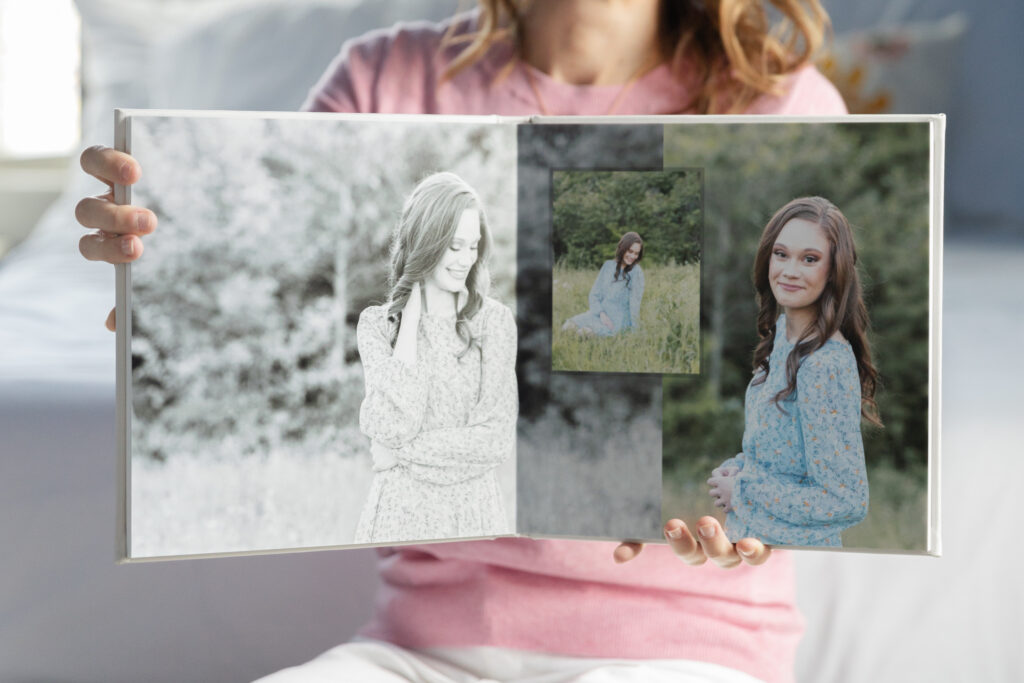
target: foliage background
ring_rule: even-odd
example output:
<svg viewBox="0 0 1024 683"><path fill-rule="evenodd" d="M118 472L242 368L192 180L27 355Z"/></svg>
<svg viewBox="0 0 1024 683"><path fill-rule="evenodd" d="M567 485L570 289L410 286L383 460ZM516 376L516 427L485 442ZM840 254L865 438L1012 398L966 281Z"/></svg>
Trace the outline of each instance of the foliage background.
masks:
<svg viewBox="0 0 1024 683"><path fill-rule="evenodd" d="M358 430L358 410L364 391L354 332L361 309L385 300L389 243L405 196L423 176L438 170L456 171L481 194L495 238L492 295L514 307L515 247L515 183L508 173L515 163L515 134L512 126L410 122L354 122L326 116L282 119L137 117L131 121L133 151L145 173L133 190L133 203L155 210L161 226L146 242L146 252L132 268L132 552L144 556L348 544L371 478L367 440ZM514 463L503 471L507 501L514 507Z"/></svg>
<svg viewBox="0 0 1024 683"><path fill-rule="evenodd" d="M703 194L703 175L700 169L671 169L652 171L608 171L555 170L552 175L553 232L552 247L556 265L570 269L599 269L606 260L613 259L619 239L627 231L639 232L644 241L643 265L658 264L690 265L700 262Z"/></svg>
<svg viewBox="0 0 1024 683"><path fill-rule="evenodd" d="M751 359L756 340L756 308L750 272L761 231L774 211L795 196L820 195L833 200L855 227L860 272L871 320L874 361L881 374L882 388L877 398L885 429L863 427L871 498L867 520L843 534L846 547L922 549L926 542L926 496L928 440L929 208L929 123L868 124L787 124L666 126L665 165L705 167L706 221L703 281L704 375L664 379L664 513L693 519L714 512L705 482L712 468L739 450L743 427L743 395L751 374Z"/></svg>

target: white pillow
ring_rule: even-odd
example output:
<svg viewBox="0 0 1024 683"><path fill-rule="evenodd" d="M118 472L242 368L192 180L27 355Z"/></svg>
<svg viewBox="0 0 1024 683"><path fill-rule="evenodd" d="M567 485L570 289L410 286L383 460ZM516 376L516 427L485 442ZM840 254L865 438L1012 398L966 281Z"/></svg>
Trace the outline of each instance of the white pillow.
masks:
<svg viewBox="0 0 1024 683"><path fill-rule="evenodd" d="M150 106L157 108L217 109L272 111L296 111L345 40L403 20L427 19L439 20L452 15L457 3L419 0L358 1L346 0L295 0L271 2L247 2L171 36L155 54L150 82Z"/></svg>
<svg viewBox="0 0 1024 683"><path fill-rule="evenodd" d="M83 27L83 142L111 144L114 107L202 109L296 110L345 40L402 20L429 19L440 20L456 10L453 0L222 0L161 2L157 0L77 0Z"/></svg>

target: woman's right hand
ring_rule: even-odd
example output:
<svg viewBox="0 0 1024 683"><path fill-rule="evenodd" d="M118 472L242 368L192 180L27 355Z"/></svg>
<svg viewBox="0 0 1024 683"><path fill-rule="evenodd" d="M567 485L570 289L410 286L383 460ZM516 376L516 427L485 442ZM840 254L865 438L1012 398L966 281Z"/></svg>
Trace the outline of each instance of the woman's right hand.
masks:
<svg viewBox="0 0 1024 683"><path fill-rule="evenodd" d="M158 223L154 212L144 208L114 203L113 184L132 185L141 178L141 167L130 155L99 145L87 149L81 155L80 162L82 169L108 186L108 191L98 196L84 198L77 205L75 211L76 219L82 226L96 231L82 237L78 248L85 258L114 264L134 261L143 253L141 236L152 233ZM116 328L115 310L111 309L105 324L111 332Z"/></svg>
<svg viewBox="0 0 1024 683"><path fill-rule="evenodd" d="M711 474L712 477L722 477L735 476L739 471L738 467L730 465L731 466L720 466L714 469Z"/></svg>
<svg viewBox="0 0 1024 683"><path fill-rule="evenodd" d="M601 312L599 317L602 323L610 330L614 329L614 325L609 316L605 312Z"/></svg>
<svg viewBox="0 0 1024 683"><path fill-rule="evenodd" d="M423 307L421 284L416 281L411 287L409 295L403 308L397 336L393 349L393 356L409 367L415 367L417 360L417 338L419 325Z"/></svg>
<svg viewBox="0 0 1024 683"><path fill-rule="evenodd" d="M410 290L409 296L402 311L402 322L408 321L417 324L421 316L423 307L421 286L419 282L415 282L412 286Z"/></svg>

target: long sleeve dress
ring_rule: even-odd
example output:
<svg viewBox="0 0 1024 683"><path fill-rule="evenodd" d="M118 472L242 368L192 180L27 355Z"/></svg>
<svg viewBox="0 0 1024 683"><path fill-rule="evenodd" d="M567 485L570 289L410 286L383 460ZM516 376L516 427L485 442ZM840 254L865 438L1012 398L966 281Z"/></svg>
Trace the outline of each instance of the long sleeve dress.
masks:
<svg viewBox="0 0 1024 683"><path fill-rule="evenodd" d="M644 275L640 266L636 265L628 272L621 272L617 280L615 279L616 260L608 260L603 265L592 287L588 298L589 308L587 312L575 316L567 322L581 329L587 329L599 336L611 336L636 326L639 321L639 312L644 290ZM601 321L600 316L602 312L606 314L614 325L611 329Z"/></svg>
<svg viewBox="0 0 1024 683"><path fill-rule="evenodd" d="M379 543L497 535L510 532L495 469L514 453L518 404L515 366L517 343L516 325L510 309L488 298L470 325L480 344L459 358L464 343L456 333L454 316L422 315L417 335L417 360L413 367L393 357L391 334L395 324L388 322L386 306L372 306L362 311L357 327L357 343L364 371L366 394L360 410L360 428L375 444L388 448L395 457L389 468L377 470L354 537L356 543Z"/></svg>
<svg viewBox="0 0 1024 683"><path fill-rule="evenodd" d="M769 544L808 546L841 546L841 532L863 520L868 510L868 485L861 431L861 393L859 376L853 350L845 340L831 339L802 361L797 373L797 391L777 405L770 400L786 386L786 360L794 345L786 338L784 314L777 323L774 347L769 359L769 372L765 383L748 385L745 401L745 429L741 453L722 464L739 467L732 494L732 509L727 513L726 530L731 541L754 536Z"/></svg>

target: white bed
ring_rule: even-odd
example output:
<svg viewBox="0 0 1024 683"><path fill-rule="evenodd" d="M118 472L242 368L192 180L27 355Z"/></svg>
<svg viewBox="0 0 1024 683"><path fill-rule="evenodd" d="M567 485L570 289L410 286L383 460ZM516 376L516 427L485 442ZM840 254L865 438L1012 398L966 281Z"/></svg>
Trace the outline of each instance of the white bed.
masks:
<svg viewBox="0 0 1024 683"><path fill-rule="evenodd" d="M370 612L375 579L371 552L343 551L123 565L115 564L114 340L101 323L114 298L113 268L79 258L72 211L75 200L98 186L77 173L69 188L24 244L0 262L0 539L4 552L0 581L0 681L245 681L305 659L351 636ZM1024 679L1024 583L1018 579L1024 552L1015 536L1015 483L1024 479L1024 465L1013 431L1020 418L1020 362L1013 353L1024 332L1019 292L1024 284L1024 243L977 241L964 237L947 241L945 270L943 487L943 558L798 553L799 599L809 624L797 663L800 681L1008 681ZM241 0L206 3L187 17L180 3L80 0L88 37L86 141L111 141L113 106L276 109L294 109L344 37L403 18L445 16L453 3L283 0L237 14ZM241 72L261 74L258 83L235 76ZM235 12L228 21L214 18L223 11Z"/></svg>

